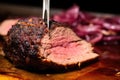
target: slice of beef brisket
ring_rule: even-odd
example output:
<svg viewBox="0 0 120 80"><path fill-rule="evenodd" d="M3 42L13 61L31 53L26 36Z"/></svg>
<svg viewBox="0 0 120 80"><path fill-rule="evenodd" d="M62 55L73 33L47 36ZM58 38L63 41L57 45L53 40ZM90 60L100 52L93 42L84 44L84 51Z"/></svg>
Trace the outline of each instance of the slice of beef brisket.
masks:
<svg viewBox="0 0 120 80"><path fill-rule="evenodd" d="M75 65L80 66L80 64L89 60L94 59L99 55L93 52L93 48L90 43L87 42L78 37L69 27L59 23L55 22L51 22L50 30L49 31L44 21L40 18L33 17L28 18L25 18L18 20L18 22L14 25L12 27L5 38L4 51L6 55L7 58L14 64L18 67L22 67L34 69L39 70L47 70L51 69L53 70L62 69Z"/></svg>

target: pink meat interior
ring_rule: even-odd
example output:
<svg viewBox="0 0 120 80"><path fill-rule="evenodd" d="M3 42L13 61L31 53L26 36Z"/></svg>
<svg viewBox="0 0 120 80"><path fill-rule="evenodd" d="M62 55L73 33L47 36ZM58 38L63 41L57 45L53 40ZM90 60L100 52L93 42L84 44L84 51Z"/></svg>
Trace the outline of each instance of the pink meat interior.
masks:
<svg viewBox="0 0 120 80"><path fill-rule="evenodd" d="M48 34L47 33L41 41L42 45L41 49L40 47L40 52L44 54L40 54L43 55L48 58L46 59L49 61L50 61L54 62L58 64L67 65L79 63L86 61L86 60L94 58L98 56L98 55L92 52L92 48L93 49L89 43L83 40L82 40L77 36L76 35L70 28L64 27L60 26L62 27L56 27L54 30L50 31L50 34ZM50 38L49 36L50 35Z"/></svg>

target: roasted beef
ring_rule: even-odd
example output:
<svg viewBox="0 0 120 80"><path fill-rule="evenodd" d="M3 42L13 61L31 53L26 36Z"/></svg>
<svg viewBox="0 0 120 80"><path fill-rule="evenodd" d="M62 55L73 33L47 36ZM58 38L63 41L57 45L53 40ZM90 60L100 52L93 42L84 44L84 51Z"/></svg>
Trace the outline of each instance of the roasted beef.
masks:
<svg viewBox="0 0 120 80"><path fill-rule="evenodd" d="M41 18L35 17L29 17L27 18L23 18L18 20L18 22L14 25L12 27L8 32L7 36L4 37L5 41L4 46L3 48L6 56L14 65L18 67L35 69L39 71L42 70L50 70L66 69L67 67L76 66L80 67L81 63L85 62L89 60L95 59L99 55L93 52L93 48L90 43L87 42L78 37L72 30L69 26L52 21L50 21L50 29L47 28L46 24Z"/></svg>

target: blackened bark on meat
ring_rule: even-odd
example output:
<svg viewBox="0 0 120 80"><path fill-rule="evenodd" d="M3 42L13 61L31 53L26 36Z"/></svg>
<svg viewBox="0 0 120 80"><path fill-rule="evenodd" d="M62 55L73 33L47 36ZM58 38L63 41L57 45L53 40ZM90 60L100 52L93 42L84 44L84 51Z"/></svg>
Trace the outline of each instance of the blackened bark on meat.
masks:
<svg viewBox="0 0 120 80"><path fill-rule="evenodd" d="M20 64L24 65L30 61L31 57L37 58L38 54L37 56L38 52L38 49L41 44L40 41L43 36L47 31L47 29L45 23L41 20L43 19L37 18L23 18L25 19L21 19L16 23L18 24L13 25L13 27L9 30L8 35L7 34L5 41L6 39L6 44L4 45L5 49L4 47L4 52L6 53L6 57L8 58L14 63L18 65L22 65Z"/></svg>

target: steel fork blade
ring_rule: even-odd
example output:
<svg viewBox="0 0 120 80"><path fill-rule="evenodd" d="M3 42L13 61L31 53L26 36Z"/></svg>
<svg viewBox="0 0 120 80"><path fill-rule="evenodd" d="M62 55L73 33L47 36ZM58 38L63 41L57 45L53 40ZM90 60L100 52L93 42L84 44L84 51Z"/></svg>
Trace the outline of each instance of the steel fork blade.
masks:
<svg viewBox="0 0 120 80"><path fill-rule="evenodd" d="M43 0L43 10L42 17L47 24L49 30L49 23L50 11L50 0Z"/></svg>

